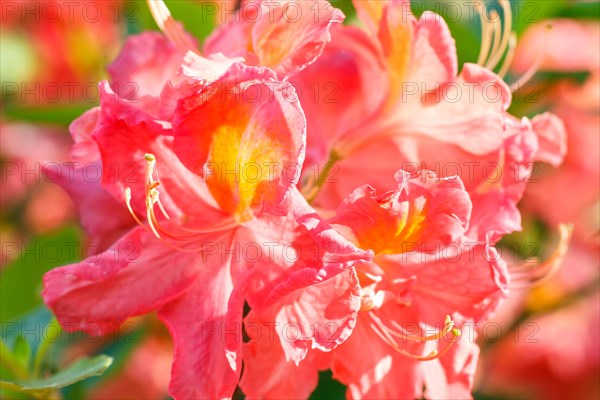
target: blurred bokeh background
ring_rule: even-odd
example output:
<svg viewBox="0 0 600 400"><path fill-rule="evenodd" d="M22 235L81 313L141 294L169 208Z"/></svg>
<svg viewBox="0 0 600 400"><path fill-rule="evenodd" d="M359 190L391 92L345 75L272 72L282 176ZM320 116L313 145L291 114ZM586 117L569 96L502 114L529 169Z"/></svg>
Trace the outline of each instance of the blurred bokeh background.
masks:
<svg viewBox="0 0 600 400"><path fill-rule="evenodd" d="M143 1L20 1L2 1L0 36L0 61L2 105L0 147L1 179L0 212L0 317L3 347L2 377L14 375L14 369L5 369L5 362L16 363L23 373L60 370L82 355L107 354L115 360L103 375L80 381L61 390L64 398L117 399L135 398L166 399L172 348L167 331L151 315L131 321L114 334L101 338L94 332L68 334L59 331L40 297L42 274L53 267L80 260L93 250L77 221L77 212L63 189L44 178L41 169L42 163L68 161L71 140L67 127L78 115L98 104L97 83L106 76L105 68L116 56L126 36L157 28ZM477 399L548 398L598 399L600 395L600 303L599 280L600 259L600 2L560 0L512 1L514 29L520 38L515 59L506 81L515 81L543 51L543 60L533 80L515 93L511 113L517 116L529 116L548 110L563 118L568 132L568 154L561 168L540 167L521 204L525 230L504 239L501 244L505 258L546 257L557 244L556 224L567 221L574 224L573 240L561 271L541 286L513 291L505 306L480 335L481 356L474 395ZM413 11L417 16L429 9L445 16L456 39L460 63L477 60L482 26L466 12L466 1L413 1ZM210 33L216 21L204 15L201 0L167 0L171 13L200 41ZM324 371L313 398L344 398L345 388ZM355 14L350 1L335 1L352 22ZM0 393L8 398L28 398L8 391Z"/></svg>

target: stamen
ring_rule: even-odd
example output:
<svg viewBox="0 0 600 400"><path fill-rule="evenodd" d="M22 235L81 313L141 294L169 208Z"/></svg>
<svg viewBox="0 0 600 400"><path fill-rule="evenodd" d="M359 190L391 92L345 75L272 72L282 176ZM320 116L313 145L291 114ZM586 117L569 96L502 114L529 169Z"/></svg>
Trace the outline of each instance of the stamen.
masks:
<svg viewBox="0 0 600 400"><path fill-rule="evenodd" d="M154 181L153 176L155 169L156 163L156 159L154 155L149 153L145 153L144 157L147 163L146 176L146 192L148 193L160 185L160 181ZM157 196L157 203L159 207L161 212L165 217L165 218L169 220L171 219L163 205L158 195Z"/></svg>
<svg viewBox="0 0 600 400"><path fill-rule="evenodd" d="M486 18L484 14L485 10L483 6L478 2L476 6L477 10L479 11L479 15L482 29L482 40L478 59L476 64L482 65L488 57L489 52L492 39L492 28L489 21Z"/></svg>
<svg viewBox="0 0 600 400"><path fill-rule="evenodd" d="M573 226L565 224L559 224L559 241L554 251L546 261L540 264L533 265L524 263L508 267L512 277L511 287L514 289L529 288L541 285L549 280L557 273L561 266L567 253L572 234Z"/></svg>
<svg viewBox="0 0 600 400"><path fill-rule="evenodd" d="M390 335L398 337L402 339L411 340L417 342L422 342L438 340L447 335L454 327L454 322L448 314L445 318L444 328L438 332L434 334L423 336L405 333L403 328L395 321L390 321L390 324L394 326L398 331L394 330L386 326L381 319L372 312L369 312L368 315L380 329Z"/></svg>
<svg viewBox="0 0 600 400"><path fill-rule="evenodd" d="M157 203L161 212L166 219L169 220L171 219L169 215L166 211L160 199L161 198L157 198Z"/></svg>
<svg viewBox="0 0 600 400"><path fill-rule="evenodd" d="M455 341L451 341L442 351L433 350L427 355L419 355L413 354L401 348L398 344L388 332L376 323L371 323L370 325L373 330L382 340L393 348L398 352L403 355L410 358L421 361L427 361L437 359L443 355L451 348ZM461 331L457 328L449 330L455 338L461 336Z"/></svg>
<svg viewBox="0 0 600 400"><path fill-rule="evenodd" d="M146 199L146 203L147 219L149 226L152 231L157 238L161 239L161 237L156 228L154 225L154 220L155 220L153 212L153 207L151 203L151 199L152 198L148 197Z"/></svg>
<svg viewBox="0 0 600 400"><path fill-rule="evenodd" d="M515 32L511 33L507 53L502 65L498 74L501 78L505 77L511 65L514 58L516 51L515 53L517 42L517 37Z"/></svg>
<svg viewBox="0 0 600 400"><path fill-rule="evenodd" d="M448 334L454 327L454 322L448 314L445 319L444 324L444 328L438 332L434 334L429 335L422 337L416 335L412 335L403 333L399 333L392 331L390 331L391 334L398 337L415 341L428 341L439 340ZM398 329L402 329L399 324L395 321L390 321L391 325Z"/></svg>
<svg viewBox="0 0 600 400"><path fill-rule="evenodd" d="M131 190L128 186L127 188L126 186L124 195L127 208L130 213L134 219L139 225L144 226L145 226L140 220L135 213L132 208L131 203Z"/></svg>
<svg viewBox="0 0 600 400"><path fill-rule="evenodd" d="M167 220L171 220L160 199L160 194L157 189L160 185L160 181L154 179L154 174L156 166L156 159L154 155L149 153L144 156L146 161L145 182L145 189L146 195L145 202L147 226L137 217L131 206L131 190L129 187L125 189L125 201L129 211L137 223L153 233L157 238L170 247L180 251L195 252L202 251L204 246L197 248L185 248L166 241L165 238L178 242L189 243L196 239L201 239L203 234L220 232L236 228L238 225L233 218L226 219L217 225L202 229L193 229L178 225L177 228L184 232L179 234L170 231L164 228L160 223L155 213L154 205L158 204L160 210Z"/></svg>
<svg viewBox="0 0 600 400"><path fill-rule="evenodd" d="M154 184L153 175L155 169L156 159L152 154L146 153L144 157L146 161L145 182L145 189L147 193L151 188L149 187Z"/></svg>
<svg viewBox="0 0 600 400"><path fill-rule="evenodd" d="M171 42L177 47L183 51L196 51L195 47L191 41L188 38L185 33L172 17L166 5L163 0L147 0L147 4L150 11L159 28L160 28Z"/></svg>
<svg viewBox="0 0 600 400"><path fill-rule="evenodd" d="M501 35L502 40L496 51L491 53L491 57L488 61L485 66L490 69L494 69L502 57L505 53L510 41L512 29L512 13L510 3L508 0L500 0L500 4L502 8L503 14L504 25L504 29ZM500 19L498 22L498 29L500 26ZM500 36L495 39L499 40ZM497 35L500 35L499 31Z"/></svg>
<svg viewBox="0 0 600 400"><path fill-rule="evenodd" d="M528 70L520 77L517 81L510 85L511 92L514 92L518 90L528 82L536 73L539 69L544 59L546 50L546 44L548 32L551 28L551 25L547 25L545 35L544 33L542 47L535 60Z"/></svg>
<svg viewBox="0 0 600 400"><path fill-rule="evenodd" d="M490 18L492 26L492 31L493 45L487 60L484 66L489 69L494 69L489 67L490 59L495 57L495 55L499 52L501 45L502 34L501 23L501 19L499 14L495 9L490 12Z"/></svg>

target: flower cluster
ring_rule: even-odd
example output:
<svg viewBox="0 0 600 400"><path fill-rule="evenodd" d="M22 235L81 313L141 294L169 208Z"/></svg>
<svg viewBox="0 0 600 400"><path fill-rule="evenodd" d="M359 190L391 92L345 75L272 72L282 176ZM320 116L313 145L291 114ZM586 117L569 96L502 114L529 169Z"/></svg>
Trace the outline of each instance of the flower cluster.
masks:
<svg viewBox="0 0 600 400"><path fill-rule="evenodd" d="M162 32L147 32L129 37L116 61L108 68L110 80L100 83L100 106L85 113L71 125L73 162L102 169L102 180L86 180L83 168L56 178L75 201L84 227L105 251L83 261L53 270L45 274L43 298L66 329L78 330L92 323L107 333L129 318L156 310L176 343L169 392L175 398L230 398L238 385L251 398L307 398L317 385L318 371L328 369L347 387L350 398L469 398L479 350L472 337L460 327L488 319L514 284L527 285L555 269L564 253L569 231L563 227L563 241L549 261L534 268L506 264L494 246L504 235L520 229L519 202L537 161L558 165L566 152L562 122L552 114L520 119L507 113L512 92L501 76L508 67L496 63L512 58L511 24L485 26L480 63L458 66L455 43L443 18L428 11L416 19L405 0L355 0L360 25L342 24L345 15L324 0L243 1L237 15L222 22L201 47L171 16L163 1L148 0L148 6ZM137 92L123 91L128 82L136 82ZM506 16L511 14L508 0L500 2Z"/></svg>

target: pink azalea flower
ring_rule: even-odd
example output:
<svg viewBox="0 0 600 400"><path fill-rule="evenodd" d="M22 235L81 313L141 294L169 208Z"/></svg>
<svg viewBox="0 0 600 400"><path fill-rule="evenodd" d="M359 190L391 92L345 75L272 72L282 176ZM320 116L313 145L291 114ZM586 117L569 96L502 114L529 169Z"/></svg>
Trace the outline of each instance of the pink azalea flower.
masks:
<svg viewBox="0 0 600 400"><path fill-rule="evenodd" d="M243 2L236 18L219 26L206 42L204 48L205 54L222 53L230 57L243 57L249 65L262 65L272 68L281 80L285 80L312 63L319 57L330 37L329 31L333 23L341 23L345 17L341 11L333 7L326 0L300 1L292 1L286 0L281 2L260 1L256 2Z"/></svg>
<svg viewBox="0 0 600 400"><path fill-rule="evenodd" d="M521 228L517 205L536 159L559 164L565 151L561 122L550 114L522 121L506 114L511 98L509 87L487 67L467 63L459 75L454 44L444 20L429 12L418 20L407 14L404 1L358 1L355 6L367 29L336 26L344 15L324 1L311 2L260 3L242 22L227 21L204 43L205 58L160 0L147 2L163 34L146 33L129 39L117 61L109 68L111 79L100 84L101 102L72 125L72 159L101 168L102 181L88 185L81 169L63 187L76 199L84 226L106 250L79 263L52 270L44 278L44 300L67 330L83 329L95 323L103 333L115 329L127 318L155 310L172 335L175 346L169 393L176 398L221 398L231 396L240 378L242 358L246 369L240 385L250 397L307 397L316 383L317 371L331 367L336 377L349 386L349 397L469 397L478 351L473 338L460 337L460 324L488 319L507 290L507 269L493 245L504 234ZM306 90L312 82L338 81L344 99L323 109L301 99L289 79L293 77ZM415 171L452 162L473 165L472 177L461 170L439 174L396 172L405 163ZM337 185L325 184L331 165L312 176L302 169L306 151L312 162L336 161ZM505 173L492 182L484 172L487 164L500 166ZM441 96L448 87L470 95L455 102ZM331 212L337 208L336 216L325 222L315 210ZM291 373L306 380L306 384L283 382ZM300 19L291 24L289 11L298 6ZM482 52L493 69L496 50L489 54ZM497 101L488 101L489 89L497 93ZM250 341L242 347L242 327ZM376 190L397 188L378 197ZM564 245L553 259L563 258ZM252 309L244 316L244 303Z"/></svg>
<svg viewBox="0 0 600 400"><path fill-rule="evenodd" d="M413 171L424 169L434 170L443 176L460 175L473 201L473 215L469 236L482 241L489 234L494 243L504 234L520 229L520 215L515 205L521 197L536 160L545 160L557 165L565 153L564 130L559 120L547 113L532 120L517 120L506 112L511 102L510 87L490 69L497 54L491 54L486 68L476 64L466 63L458 75L455 44L443 19L430 12L425 12L418 21L409 11L409 3L404 1L356 1L355 6L367 31L345 26L333 31L332 43L325 48L323 57L293 77L303 92L309 92L316 79L320 82L329 81L339 93L339 102L324 106L329 113L322 113L322 98L317 106L307 101L308 161L305 165L302 193L313 199L315 206L332 209L359 184L364 183L382 190L393 183L391 178L398 167ZM333 169L326 169L327 162L336 163ZM489 48L481 52L487 56Z"/></svg>
<svg viewBox="0 0 600 400"><path fill-rule="evenodd" d="M309 332L297 341L280 343L298 363L310 346L328 350L347 338L359 307L358 285L346 271L357 261L369 261L371 253L357 249L320 220L308 205L300 201L295 187L304 156L305 118L297 101L289 101L272 71L235 62L214 61L189 53L181 70L181 85L166 83L169 98L179 95L168 120L157 120L153 109L143 110L145 104L159 104L161 100L144 82L144 98L123 98L106 82L100 83L101 107L85 114L70 127L76 143L71 154L77 159L102 163L102 188L84 192L65 184L79 201L81 210L106 199L106 192L123 203L140 226L129 230L107 250L81 262L52 270L44 276L44 299L66 330L73 331L94 323L103 333L114 329L126 318L156 310L174 338L175 350L169 393L176 398L229 397L234 391L241 369L241 328L244 299L257 311L276 312L278 324L289 325L337 324L336 334L327 336ZM311 299L311 285L332 286L331 296L301 312L288 312ZM289 260L267 253L269 243L291 246L298 255ZM333 315L327 307L336 298L339 305ZM156 43L156 38L151 35L134 39ZM88 220L88 229L99 226L99 219ZM258 258L243 252L247 249L258 251ZM114 206L114 201L106 201L103 209ZM136 51L132 44L124 51ZM102 238L109 232L99 232Z"/></svg>
<svg viewBox="0 0 600 400"><path fill-rule="evenodd" d="M360 309L352 336L329 354L312 352L298 367L287 364L281 350L271 347L266 336L252 336L249 344L244 345L248 363L240 386L249 397L273 397L304 398L316 387L317 370L331 367L335 378L348 385L348 398L418 398L424 394L427 398L462 398L470 396L478 350L473 337L458 338L460 331L455 329L455 323L476 322L486 319L497 306L506 293L508 276L505 265L492 245L469 241L465 235L471 214L471 202L459 178L438 179L431 171L410 179L410 174L402 171L396 175L398 189L378 196L372 187L364 186L354 191L342 204L330 223L360 248L375 250L373 262L355 264L361 295ZM305 385L290 384L291 376L305 377ZM265 375L272 377L266 381L256 379L258 373Z"/></svg>

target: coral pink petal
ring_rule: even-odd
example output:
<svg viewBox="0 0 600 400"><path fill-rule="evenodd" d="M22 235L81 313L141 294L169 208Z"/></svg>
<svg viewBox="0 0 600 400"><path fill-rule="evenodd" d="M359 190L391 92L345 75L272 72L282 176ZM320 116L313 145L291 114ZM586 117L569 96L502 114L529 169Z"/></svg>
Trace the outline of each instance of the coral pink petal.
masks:
<svg viewBox="0 0 600 400"><path fill-rule="evenodd" d="M281 81L286 80L315 61L331 38L329 30L333 24L342 22L345 17L341 11L331 6L328 1L318 0L307 2L286 1L280 2L263 2L255 3L250 7L242 7L237 16L243 21L230 21L219 26L207 40L204 48L207 55L221 52L229 57L243 57L248 65L266 66L274 70Z"/></svg>
<svg viewBox="0 0 600 400"><path fill-rule="evenodd" d="M322 219L297 189L291 191L292 210L295 220L307 229L309 234L316 244L323 262L327 276L332 276L351 267L354 263L363 262L370 262L373 256L373 252L369 250L362 250L346 239L332 227L329 223Z"/></svg>
<svg viewBox="0 0 600 400"><path fill-rule="evenodd" d="M318 348L322 350L330 350L345 339L351 332L360 302L360 290L354 270L348 268L357 263L370 260L370 253L359 250L344 240L330 228L324 228L330 233L325 232L312 236L305 226L298 224L294 219L274 218L273 223L260 225L253 223L249 225L252 230L257 243L262 243L265 248L261 250L262 257L260 263L247 289L247 301L257 315L277 322L277 331L287 359L297 362L304 358L308 348Z"/></svg>
<svg viewBox="0 0 600 400"><path fill-rule="evenodd" d="M256 21L260 16L260 9L255 2L251 7L248 7L244 13L245 18L242 18L239 14L235 16L241 21L227 21L216 28L206 39L203 48L205 54L209 55L221 53L229 57L239 57L244 58L246 63L250 65L255 65L259 62L254 54L250 53L252 32L253 25L250 21Z"/></svg>
<svg viewBox="0 0 600 400"><path fill-rule="evenodd" d="M600 66L600 24L596 21L589 21L577 19L556 19L542 21L528 29L522 37L520 37L512 69L521 74L529 69L539 55L543 51L543 59L540 69L570 72L589 71L597 71ZM547 29L549 24L553 29ZM576 47L572 43L577 43Z"/></svg>
<svg viewBox="0 0 600 400"><path fill-rule="evenodd" d="M231 259L224 260L219 253L204 260L199 270L200 274L194 285L182 296L159 310L158 316L167 325L175 344L175 353L171 373L171 380L169 386L169 394L176 399L196 399L205 398L218 399L231 398L239 378L241 366L241 358L236 355L241 351L242 337L241 329L243 306L243 290L233 288L240 283L234 280L230 265Z"/></svg>
<svg viewBox="0 0 600 400"><path fill-rule="evenodd" d="M91 257L79 263L57 268L45 274L43 297L45 302L53 311L64 328L69 331L88 329L104 332L116 329L121 322L130 317L143 314L159 307L180 295L193 284L201 267L200 259L197 254L184 252L174 253L172 249L164 245L149 232L140 227L127 234L102 254Z"/></svg>
<svg viewBox="0 0 600 400"><path fill-rule="evenodd" d="M244 61L240 58L229 58L220 53L211 54L209 57L203 57L193 52L189 51L185 55L176 79L172 79L169 84L165 85L160 95L160 105L158 115L161 119L172 121L178 102L181 98L185 98L197 92L206 86L218 80L226 74L232 64Z"/></svg>
<svg viewBox="0 0 600 400"><path fill-rule="evenodd" d="M364 186L354 191L341 205L331 223L346 226L363 248L369 248L376 252L399 253L407 250L409 245L419 245L422 251L428 251L460 240L466 230L471 211L471 203L468 195L458 177L438 179L432 171L424 171L414 176L404 171L399 171L396 175L398 190L377 196L373 188ZM429 250L423 249L424 244Z"/></svg>
<svg viewBox="0 0 600 400"><path fill-rule="evenodd" d="M111 87L120 97L130 100L138 100L146 96L157 97L161 92L165 84L176 75L182 62L185 52L179 49L161 33L148 31L138 35L129 36L116 60L107 68L111 78Z"/></svg>
<svg viewBox="0 0 600 400"><path fill-rule="evenodd" d="M475 374L479 357L479 348L475 341L474 335L464 334L443 356L438 359L421 363L420 364L424 382L426 388L424 397L427 399L471 399Z"/></svg>
<svg viewBox="0 0 600 400"><path fill-rule="evenodd" d="M401 292L407 281L410 282L411 303L410 307L417 310L418 319L415 323L423 322L433 326L439 325L446 315L457 313L464 318L477 321L485 320L492 314L508 292L509 275L505 263L494 246L464 242L447 246L437 253L429 254L418 253L417 249L400 254L378 256L377 263L384 269L390 273L389 282L396 280L399 286L394 291Z"/></svg>
<svg viewBox="0 0 600 400"><path fill-rule="evenodd" d="M362 124L381 106L388 92L388 83L381 53L374 41L361 28L339 25L331 29L332 40L325 48L322 55L311 65L293 77L290 81L298 88L298 92L307 120L307 161L305 165L305 174L316 175L324 168L335 140L352 130L361 128Z"/></svg>
<svg viewBox="0 0 600 400"><path fill-rule="evenodd" d="M69 126L69 130L75 143L72 145L70 155L74 163L79 163L78 167L80 168L84 167L86 163L93 163L101 159L97 143L92 139L92 134L97 125L100 114L100 109L98 106L87 111L78 118Z"/></svg>
<svg viewBox="0 0 600 400"><path fill-rule="evenodd" d="M304 359L309 348L317 348L323 351L330 351L349 337L356 322L356 314L360 307L360 287L354 270L349 270L318 284L308 285L303 276L297 275L287 281L289 296L281 300L282 305L275 319L277 332L287 360L297 364ZM312 275L307 278L312 281Z"/></svg>
<svg viewBox="0 0 600 400"><path fill-rule="evenodd" d="M297 399L308 398L317 386L319 377L318 371L327 368L332 354L319 351L309 351L307 356L299 365L286 361L285 355L280 346L274 345L275 333L272 322L266 321L260 321L252 311L244 321L246 330L250 337L249 342L244 344L243 348L244 366L244 373L240 382L240 386L246 396L252 399L258 398L275 399Z"/></svg>
<svg viewBox="0 0 600 400"><path fill-rule="evenodd" d="M456 145L473 155L481 155L500 149L504 139L503 115L511 101L510 90L501 78L480 66L466 63L463 67L461 74L455 81L426 96L423 104L423 94L417 84L408 82L402 98L403 106L398 115L397 134L410 135L425 135L440 141Z"/></svg>
<svg viewBox="0 0 600 400"><path fill-rule="evenodd" d="M456 51L456 45L454 40L446 23L442 17L434 13L426 11L421 17L415 27L414 37L407 82L415 83L420 86L425 85L429 88L433 88L436 83L442 85L455 79L458 71Z"/></svg>
<svg viewBox="0 0 600 400"><path fill-rule="evenodd" d="M547 162L556 167L562 163L567 151L567 136L564 124L560 118L553 114L549 113L545 113L536 116L531 120L534 132L538 135L539 148L536 154L536 160Z"/></svg>
<svg viewBox="0 0 600 400"><path fill-rule="evenodd" d="M315 0L310 2L286 1L281 4L276 2L276 7L268 7L268 3L264 2L262 7L263 15L252 28L252 45L261 65L265 65L274 69L280 79L285 80L311 63L320 56L326 44L330 41L331 37L329 30L332 24L341 23L345 17L341 10L333 7L327 0Z"/></svg>
<svg viewBox="0 0 600 400"><path fill-rule="evenodd" d="M304 159L305 119L292 86L273 81L273 73L265 69L246 66L234 63L225 76L198 93L181 100L175 114L173 125L175 134L175 152L188 168L204 178L211 193L223 210L247 221L253 210L278 212L287 192L298 181L300 168Z"/></svg>
<svg viewBox="0 0 600 400"><path fill-rule="evenodd" d="M148 153L154 155L156 162L156 171L153 179L160 181L159 191L161 200L171 217L183 214L192 216L201 212L206 219L217 219L219 214L209 196L205 183L182 164L172 150L172 131L155 120L151 116L136 108L134 104L125 102L113 93L105 82L101 86L101 99L102 111L97 127L92 136L98 144L102 158L103 171L102 184L117 200L125 202L124 198L125 189L129 187L131 191L133 209L141 215L146 215L145 199L146 195L145 187L148 164L144 155Z"/></svg>
<svg viewBox="0 0 600 400"><path fill-rule="evenodd" d="M90 237L93 246L100 250L104 250L134 225L134 221L125 206L124 202L119 202L100 185L102 170L101 165L97 162L87 164L81 168L74 168L71 163L64 164L57 168L57 164L51 164L43 166L43 173L48 180L61 186L71 198L76 206L81 224Z"/></svg>
<svg viewBox="0 0 600 400"><path fill-rule="evenodd" d="M353 333L348 340L337 348L333 355L332 369L334 378L348 385L347 398L358 399L411 399L418 398L422 391L422 381L418 374L417 367L419 362L397 354L391 347L380 339L368 324L369 317L361 313ZM418 354L423 345L408 341L403 343L408 351Z"/></svg>

